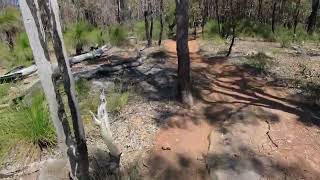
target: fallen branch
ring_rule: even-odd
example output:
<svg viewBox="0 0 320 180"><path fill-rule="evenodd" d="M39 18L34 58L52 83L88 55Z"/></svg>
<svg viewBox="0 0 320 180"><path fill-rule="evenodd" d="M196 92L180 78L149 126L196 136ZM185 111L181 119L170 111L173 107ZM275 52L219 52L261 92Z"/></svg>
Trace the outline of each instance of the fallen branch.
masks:
<svg viewBox="0 0 320 180"><path fill-rule="evenodd" d="M107 110L106 109L106 100L104 90L103 88L100 95L100 105L98 106L97 115L90 111L90 113L92 116L93 121L96 125L100 127L100 133L103 139L109 150L110 158L115 164L116 162L116 166L119 166L120 162L121 152L117 145L116 145L112 136L112 131L111 131L109 119Z"/></svg>
<svg viewBox="0 0 320 180"><path fill-rule="evenodd" d="M81 62L87 60L95 58L101 57L106 49L109 49L107 45L105 45L100 48L93 50L87 53L72 57L69 59L70 65L73 65Z"/></svg>

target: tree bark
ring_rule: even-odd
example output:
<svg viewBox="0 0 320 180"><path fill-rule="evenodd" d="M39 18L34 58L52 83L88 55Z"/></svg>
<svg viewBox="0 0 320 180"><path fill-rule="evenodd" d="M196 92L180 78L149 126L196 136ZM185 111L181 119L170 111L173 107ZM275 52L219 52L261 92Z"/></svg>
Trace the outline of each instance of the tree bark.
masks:
<svg viewBox="0 0 320 180"><path fill-rule="evenodd" d="M59 13L59 8L57 0L49 0L50 4L51 16L51 20L53 45L55 53L57 58L58 66L62 74L64 85L64 89L68 99L68 104L70 109L73 126L75 139L76 143L76 155L75 162L76 166L74 171L78 179L89 179L89 165L88 154L83 123L80 114L80 109L76 98L75 91L75 85L73 77L71 71L70 67L69 62L64 44L61 27Z"/></svg>
<svg viewBox="0 0 320 180"><path fill-rule="evenodd" d="M272 13L272 32L275 33L275 16L276 12L277 0L274 0L273 8Z"/></svg>
<svg viewBox="0 0 320 180"><path fill-rule="evenodd" d="M147 12L148 10L147 17L147 21L149 18L150 22L150 28L149 32L146 33L150 33L149 34L147 41L148 45L149 48L152 44L152 39L153 33L152 35L153 31L153 16L152 7L151 0L148 0L148 6L147 10L148 8Z"/></svg>
<svg viewBox="0 0 320 180"><path fill-rule="evenodd" d="M231 43L229 47L228 53L227 53L226 57L229 57L232 51L233 46L235 41L236 34L235 30L236 32L236 27L237 26L233 25L232 30L232 39Z"/></svg>
<svg viewBox="0 0 320 180"><path fill-rule="evenodd" d="M163 10L164 12L163 7L163 0L160 0L160 28L159 39L158 43L159 47L161 44L163 33Z"/></svg>
<svg viewBox="0 0 320 180"><path fill-rule="evenodd" d="M320 4L320 0L312 0L312 11L309 17L308 18L307 32L310 34L312 34L314 30L314 28L316 24L317 15L319 8Z"/></svg>
<svg viewBox="0 0 320 180"><path fill-rule="evenodd" d="M298 0L297 4L296 5L295 15L294 20L294 34L296 34L296 29L299 21L299 17L300 11L301 0Z"/></svg>
<svg viewBox="0 0 320 180"><path fill-rule="evenodd" d="M146 10L145 12L144 10L144 14L145 28L145 32L147 43L146 47L150 47L151 46L151 42L149 42L150 38L149 29L148 14L148 10Z"/></svg>
<svg viewBox="0 0 320 180"><path fill-rule="evenodd" d="M215 7L216 5L215 10L216 15L218 26L218 32L221 36L221 25L219 24L221 24L220 20L219 9L219 0L215 0Z"/></svg>
<svg viewBox="0 0 320 180"><path fill-rule="evenodd" d="M193 99L191 93L191 91L190 64L189 50L188 43L188 0L176 0L176 22L177 26L176 35L177 40L176 41L177 46L178 66L178 98L181 102L190 106L194 105L193 104Z"/></svg>

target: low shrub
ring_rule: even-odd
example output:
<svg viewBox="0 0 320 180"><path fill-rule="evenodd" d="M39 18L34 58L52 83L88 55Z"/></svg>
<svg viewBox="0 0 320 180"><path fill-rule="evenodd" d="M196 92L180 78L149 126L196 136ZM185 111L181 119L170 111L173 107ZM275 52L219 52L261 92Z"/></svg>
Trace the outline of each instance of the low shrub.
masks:
<svg viewBox="0 0 320 180"><path fill-rule="evenodd" d="M108 28L110 29L108 31L109 35L109 41L112 45L119 46L123 45L124 44L126 39L128 35L128 33L126 27L122 25L120 25L116 24L118 25L114 25Z"/></svg>
<svg viewBox="0 0 320 180"><path fill-rule="evenodd" d="M247 63L246 61L245 65L255 69L259 74L264 73L264 74L268 72L268 70L271 66L273 62L271 57L267 56L266 54L262 52L258 52L257 54L249 57Z"/></svg>

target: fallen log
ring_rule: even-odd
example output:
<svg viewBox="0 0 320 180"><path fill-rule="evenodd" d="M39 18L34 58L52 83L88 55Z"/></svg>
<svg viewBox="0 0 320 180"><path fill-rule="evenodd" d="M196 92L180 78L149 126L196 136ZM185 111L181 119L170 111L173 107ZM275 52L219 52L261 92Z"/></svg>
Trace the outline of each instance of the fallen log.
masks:
<svg viewBox="0 0 320 180"><path fill-rule="evenodd" d="M32 65L28 67L21 66L17 67L12 70L11 70L4 75L2 76L0 76L0 83L6 83L14 81L20 80L36 72L37 71L37 67L36 65ZM71 57L69 60L70 65L73 65L81 62L87 60L100 57L102 56L104 52L108 47L107 45L102 46L102 47L84 54L82 54L78 56ZM53 69L57 69L57 65L53 64L52 63Z"/></svg>

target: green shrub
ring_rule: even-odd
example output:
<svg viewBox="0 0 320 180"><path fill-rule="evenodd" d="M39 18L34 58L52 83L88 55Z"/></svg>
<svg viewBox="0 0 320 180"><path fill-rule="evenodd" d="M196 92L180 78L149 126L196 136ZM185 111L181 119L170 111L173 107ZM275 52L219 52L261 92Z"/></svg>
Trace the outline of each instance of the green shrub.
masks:
<svg viewBox="0 0 320 180"><path fill-rule="evenodd" d="M107 103L107 110L112 113L117 113L119 112L127 105L129 97L129 93L127 92L113 92L108 94L106 99Z"/></svg>
<svg viewBox="0 0 320 180"><path fill-rule="evenodd" d="M81 78L77 81L76 82L75 87L77 94L78 95L80 99L85 98L87 98L89 94L90 88L90 83L87 79Z"/></svg>
<svg viewBox="0 0 320 180"><path fill-rule="evenodd" d="M8 7L6 8L0 12L0 31L15 31L19 29L20 29L21 25L22 25L21 20L20 12L19 12L18 8L10 7Z"/></svg>
<svg viewBox="0 0 320 180"><path fill-rule="evenodd" d="M121 25L114 25L110 27L108 33L109 31L109 42L113 45L119 46L124 44L126 39L128 35L128 33L126 27L125 27Z"/></svg>
<svg viewBox="0 0 320 180"><path fill-rule="evenodd" d="M267 56L266 54L262 52L257 52L259 53L248 58L248 61L244 64L246 65L257 70L259 74L260 73L267 73L269 68L270 68L273 62L271 57Z"/></svg>
<svg viewBox="0 0 320 180"><path fill-rule="evenodd" d="M144 21L138 21L138 22L134 24L134 29L133 27L134 34L137 38L139 40L146 40L145 31L145 26Z"/></svg>
<svg viewBox="0 0 320 180"><path fill-rule="evenodd" d="M284 28L278 27L275 33L275 35L276 41L280 43L281 45L281 47L289 47L293 41L294 37L293 31L291 31L286 28Z"/></svg>
<svg viewBox="0 0 320 180"><path fill-rule="evenodd" d="M14 59L11 63L11 66L23 65L27 66L31 64L33 60L33 55L32 50L30 46L28 37L26 33L24 32L20 34L16 42L16 45L13 51L13 55Z"/></svg>
<svg viewBox="0 0 320 180"><path fill-rule="evenodd" d="M21 142L38 146L42 147L53 146L56 144L56 137L54 128L51 122L47 105L45 101L43 93L35 92L32 97L31 103L23 102L16 106L11 109L7 109L1 112L0 115L0 159L14 147L19 146Z"/></svg>
<svg viewBox="0 0 320 180"><path fill-rule="evenodd" d="M2 98L3 99L7 96L8 96L9 91L10 87L10 84L0 84L0 104L2 102Z"/></svg>
<svg viewBox="0 0 320 180"><path fill-rule="evenodd" d="M108 38L108 34L107 32L102 30L99 28L93 28L92 30L88 32L87 38L86 38L89 45L90 46L94 46L94 47L98 46L102 46L106 42Z"/></svg>
<svg viewBox="0 0 320 180"><path fill-rule="evenodd" d="M64 36L65 37L66 45L68 48L69 49L84 48L82 47L88 43L87 38L87 36L90 30L90 25L85 22L81 21L70 25L65 29L67 29Z"/></svg>
<svg viewBox="0 0 320 180"><path fill-rule="evenodd" d="M204 37L207 38L212 38L217 36L221 36L219 34L219 26L217 22L218 21L211 20L207 22L204 27Z"/></svg>
<svg viewBox="0 0 320 180"><path fill-rule="evenodd" d="M0 66L6 67L10 67L10 65L13 60L12 53L10 51L9 46L8 48L7 44L0 42Z"/></svg>
<svg viewBox="0 0 320 180"><path fill-rule="evenodd" d="M240 22L237 29L240 35L240 36L249 37L258 37L263 38L270 41L274 41L274 34L273 34L271 26L267 24L259 23L247 20L242 20L244 21L240 21Z"/></svg>

